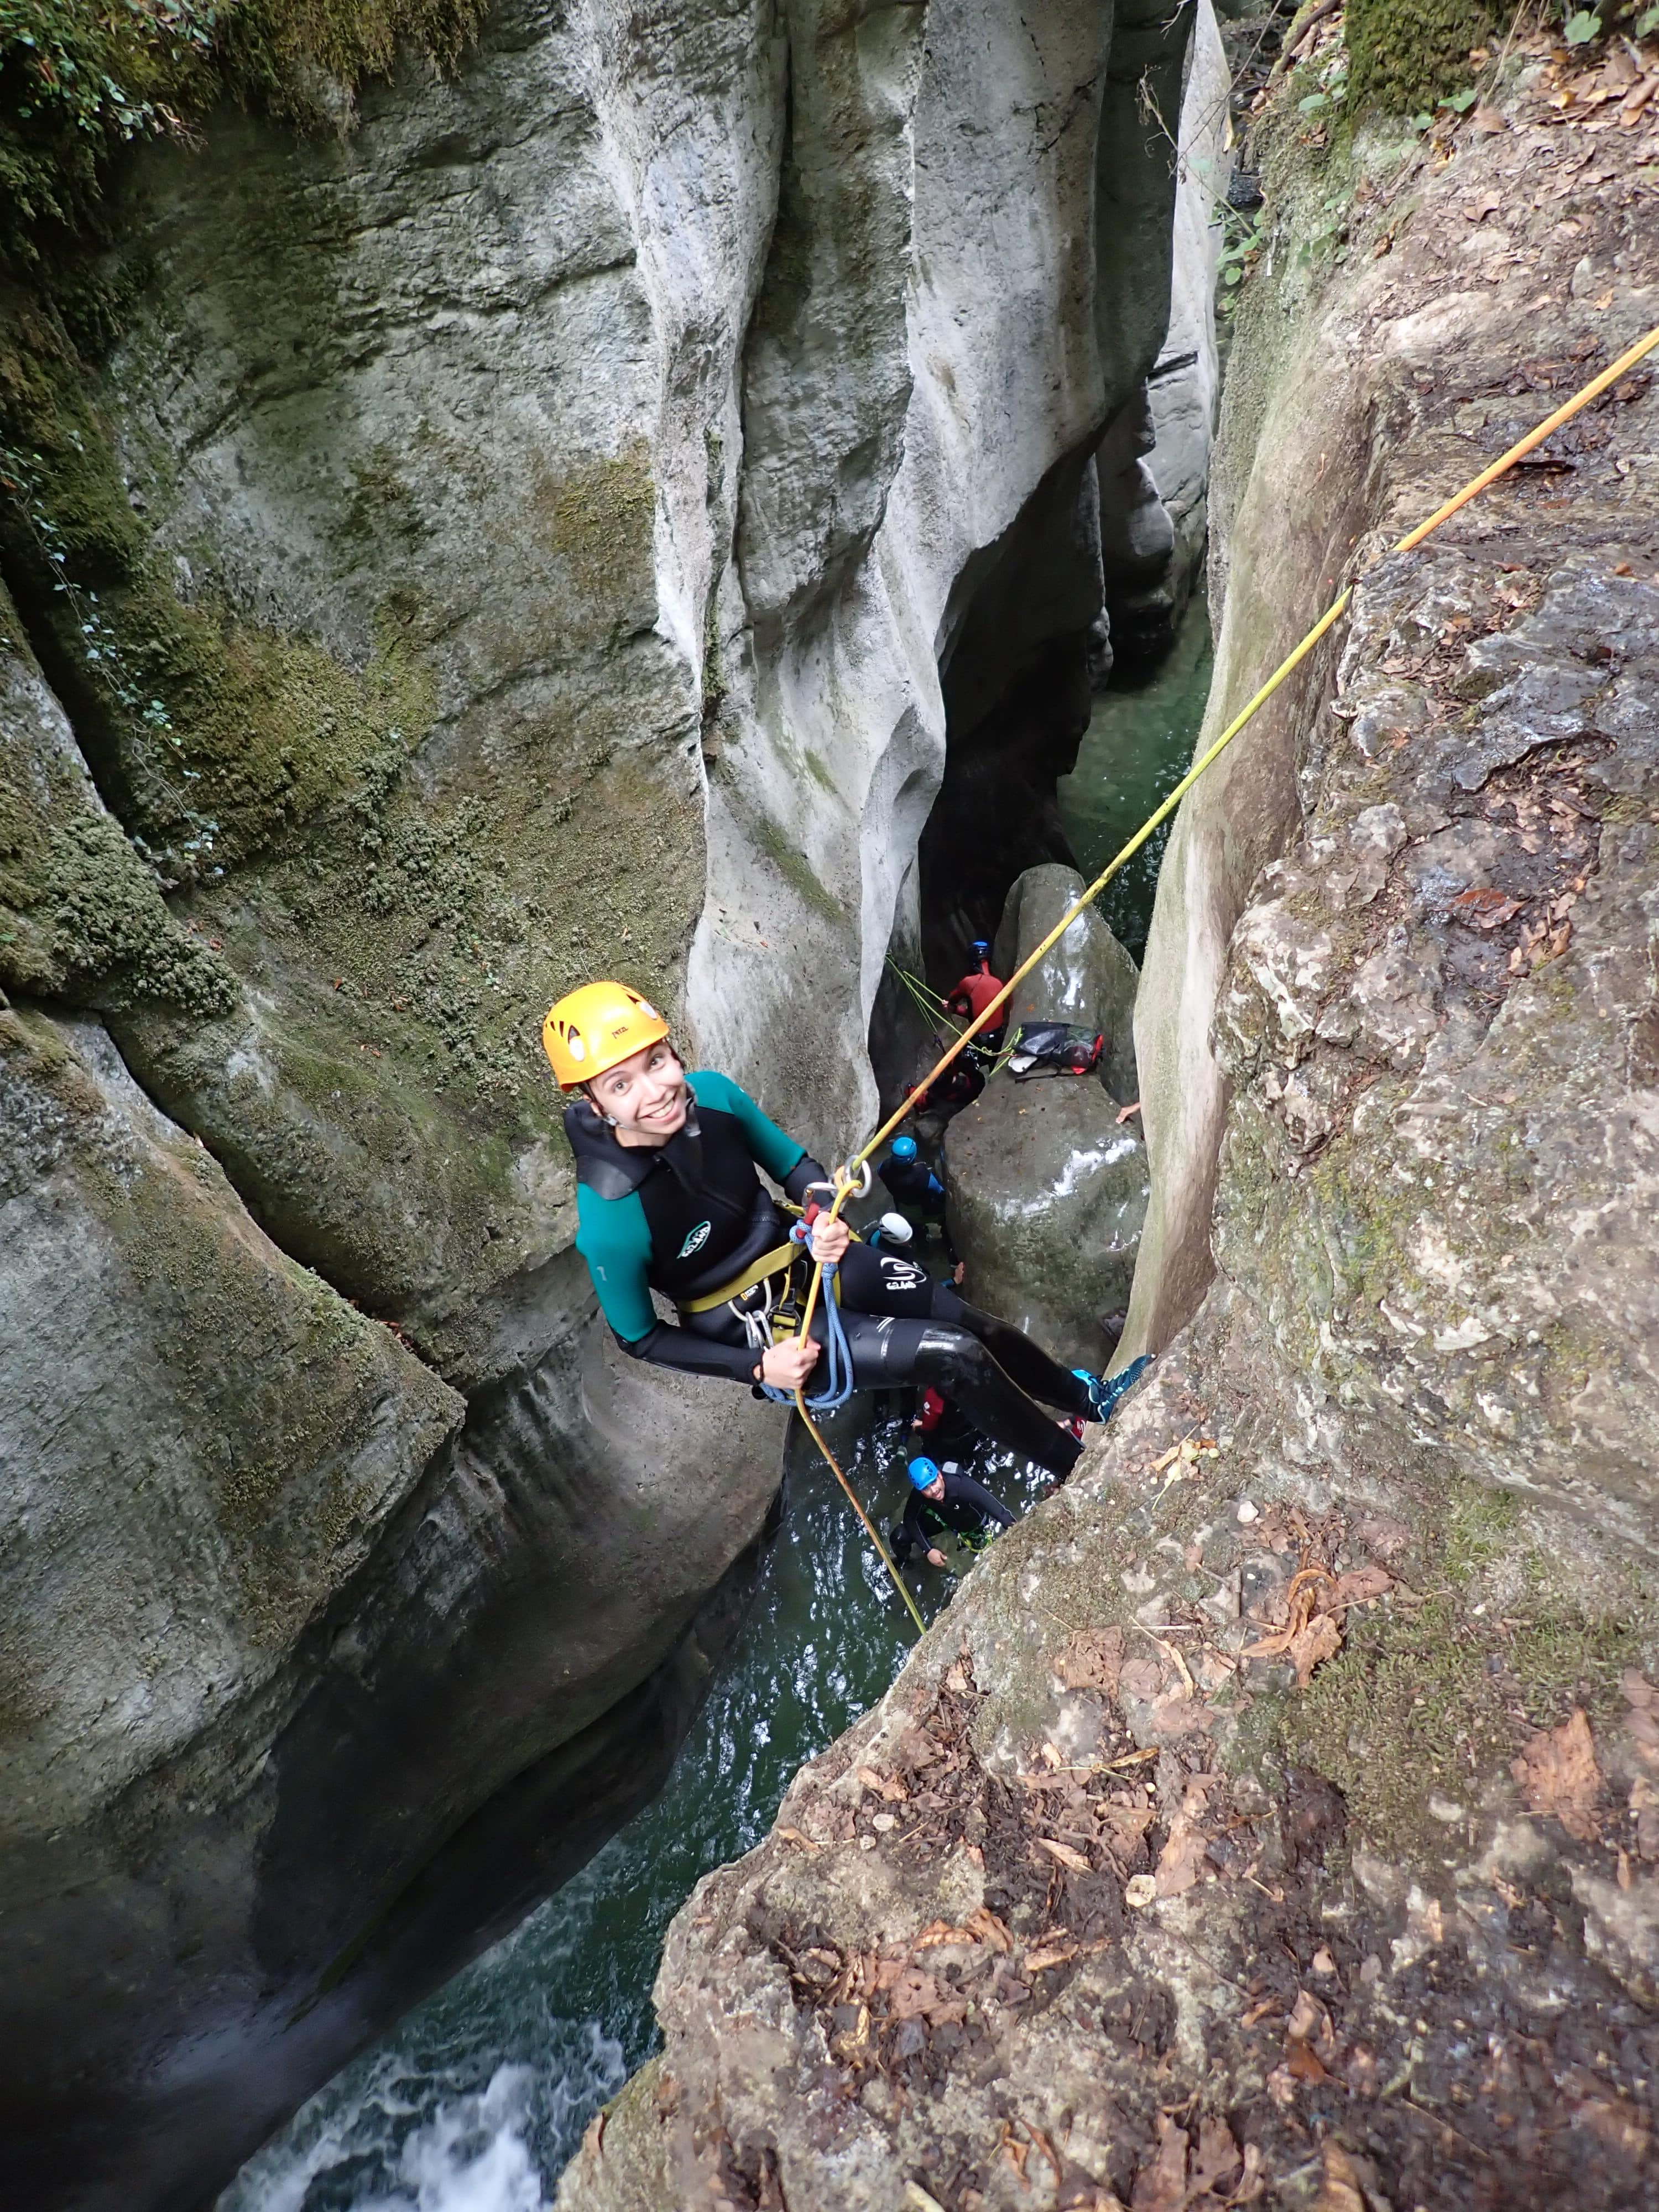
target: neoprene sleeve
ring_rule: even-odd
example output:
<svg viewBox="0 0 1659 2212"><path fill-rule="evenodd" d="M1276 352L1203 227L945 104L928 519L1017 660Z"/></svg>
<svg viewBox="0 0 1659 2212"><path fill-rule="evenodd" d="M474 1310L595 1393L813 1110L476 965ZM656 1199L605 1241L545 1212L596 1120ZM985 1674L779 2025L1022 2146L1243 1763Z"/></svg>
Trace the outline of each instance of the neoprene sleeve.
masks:
<svg viewBox="0 0 1659 2212"><path fill-rule="evenodd" d="M730 1345L686 1328L665 1325L654 1320L647 1334L633 1341L618 1337L623 1349L634 1357L687 1373L717 1376L746 1382L751 1382L762 1355L744 1344Z"/></svg>

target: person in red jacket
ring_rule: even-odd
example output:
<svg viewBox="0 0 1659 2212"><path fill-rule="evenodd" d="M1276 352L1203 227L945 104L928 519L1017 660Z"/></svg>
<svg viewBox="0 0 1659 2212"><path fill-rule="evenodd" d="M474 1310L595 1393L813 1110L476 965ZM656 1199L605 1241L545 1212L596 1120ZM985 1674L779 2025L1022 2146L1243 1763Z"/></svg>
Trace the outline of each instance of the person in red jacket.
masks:
<svg viewBox="0 0 1659 2212"><path fill-rule="evenodd" d="M975 940L971 947L977 966L963 975L945 1000L950 1012L970 1022L980 1015L1003 988L1003 981L991 972L988 965L990 947L986 940ZM979 1032L970 1049L993 1056L1000 1047L1006 1024L1006 1009L990 1027Z"/></svg>

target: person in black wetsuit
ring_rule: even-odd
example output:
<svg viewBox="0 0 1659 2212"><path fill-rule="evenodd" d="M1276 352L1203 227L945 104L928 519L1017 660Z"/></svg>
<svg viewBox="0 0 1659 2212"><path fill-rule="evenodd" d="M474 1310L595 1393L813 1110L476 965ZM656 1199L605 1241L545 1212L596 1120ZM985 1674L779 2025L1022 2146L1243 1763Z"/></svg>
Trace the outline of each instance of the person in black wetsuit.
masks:
<svg viewBox="0 0 1659 2212"><path fill-rule="evenodd" d="M769 1312L799 1291L805 1257L756 1170L763 1167L798 1205L830 1178L735 1083L714 1071L687 1073L673 1052L662 1017L624 985L591 984L556 1004L544 1025L544 1042L556 1077L574 1095L564 1118L578 1172L578 1239L608 1322L629 1354L684 1371L810 1390L821 1355L824 1315L815 1314L812 1337L770 1342ZM853 1242L846 1224L823 1218L811 1230L812 1257L839 1266L841 1319L858 1389L933 1383L1002 1446L1064 1478L1082 1447L1055 1414L1101 1421L1124 1386L1065 1370L1017 1329L976 1310L908 1259ZM678 1328L659 1321L651 1301L653 1290L678 1308Z"/></svg>
<svg viewBox="0 0 1659 2212"><path fill-rule="evenodd" d="M895 1199L927 1218L942 1218L945 1203L945 1187L933 1170L919 1156L915 1139L902 1134L894 1139L888 1158L877 1170Z"/></svg>
<svg viewBox="0 0 1659 2212"><path fill-rule="evenodd" d="M1012 1526L1015 1516L991 1492L973 1478L955 1470L942 1469L932 1458L920 1455L910 1462L908 1474L913 1489L902 1519L890 1533L890 1546L896 1565L906 1565L914 1552L921 1550L929 1565L942 1568L948 1564L934 1539L947 1530L956 1534L970 1551L982 1549L991 1540L991 1523L1000 1528Z"/></svg>

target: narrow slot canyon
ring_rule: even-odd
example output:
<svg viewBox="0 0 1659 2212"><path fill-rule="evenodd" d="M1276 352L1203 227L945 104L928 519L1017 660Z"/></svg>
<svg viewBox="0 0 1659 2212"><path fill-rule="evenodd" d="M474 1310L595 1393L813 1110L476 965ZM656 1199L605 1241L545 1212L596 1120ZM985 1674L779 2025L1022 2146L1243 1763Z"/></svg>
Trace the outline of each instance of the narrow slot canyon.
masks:
<svg viewBox="0 0 1659 2212"><path fill-rule="evenodd" d="M1350 2212L1649 2205L1659 2106L1659 10L1158 0L1024 11L1003 0L321 0L81 10L25 0L0 33L0 2124L24 2212ZM845 1217L901 1304L814 1435L762 1389L812 1271L774 1252L700 1300L760 1364L695 1362L701 1222L640 1265L654 1327L619 1329L593 1231L598 1193L554 1017L609 976L692 1073L678 1179L718 1156L724 1096L757 1116L764 1188L873 1154ZM1040 1413L1016 1453L899 1362L954 1328L966 1404ZM1009 1002L924 1094L994 978ZM1495 462L1495 478L1407 551L1398 541Z"/></svg>

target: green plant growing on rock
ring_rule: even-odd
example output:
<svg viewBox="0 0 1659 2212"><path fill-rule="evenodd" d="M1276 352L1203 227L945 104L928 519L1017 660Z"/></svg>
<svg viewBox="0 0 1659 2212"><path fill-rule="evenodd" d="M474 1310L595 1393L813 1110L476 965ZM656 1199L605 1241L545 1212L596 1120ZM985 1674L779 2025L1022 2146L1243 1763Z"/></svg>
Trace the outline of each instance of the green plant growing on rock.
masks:
<svg viewBox="0 0 1659 2212"><path fill-rule="evenodd" d="M484 0L0 0L0 266L27 273L71 234L95 227L104 169L123 146L149 137L190 143L198 120L228 94L306 128L338 121L339 103L326 97L330 84L350 94L366 78L390 74L404 43L446 71L457 68L486 9Z"/></svg>

